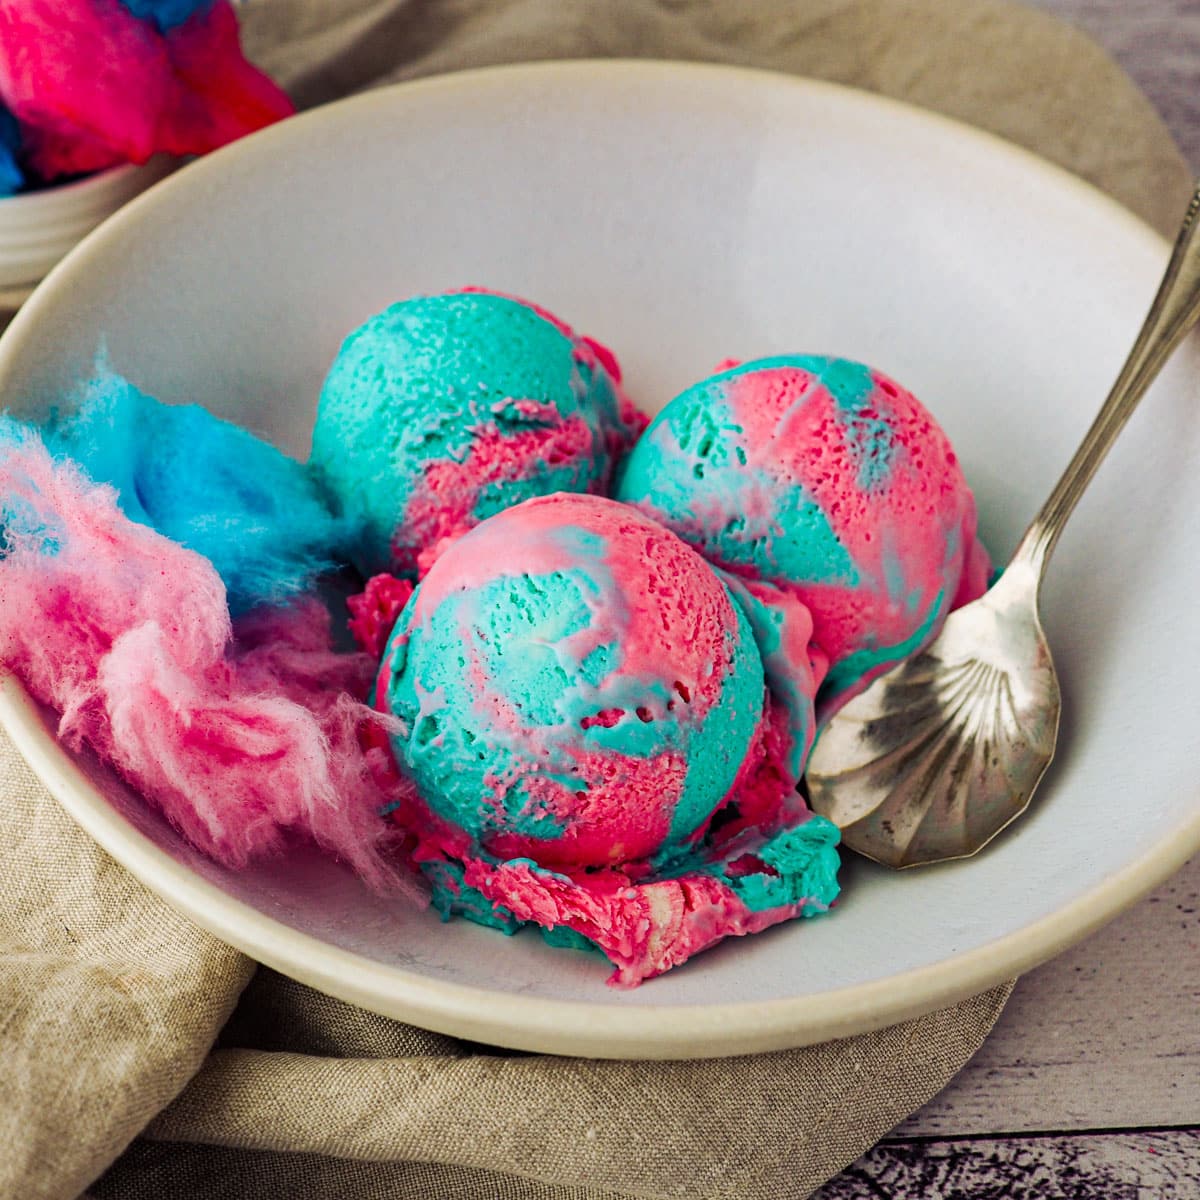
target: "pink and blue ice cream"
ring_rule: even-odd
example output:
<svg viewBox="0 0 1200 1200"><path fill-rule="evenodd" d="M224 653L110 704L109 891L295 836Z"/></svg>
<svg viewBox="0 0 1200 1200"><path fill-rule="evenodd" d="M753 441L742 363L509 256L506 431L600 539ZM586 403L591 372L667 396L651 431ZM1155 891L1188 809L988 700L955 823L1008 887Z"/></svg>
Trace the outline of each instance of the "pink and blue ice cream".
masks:
<svg viewBox="0 0 1200 1200"><path fill-rule="evenodd" d="M670 969L724 938L827 911L838 895L838 829L806 808L800 779L822 714L933 636L949 608L983 591L990 565L975 532L975 504L947 438L912 395L881 373L842 359L790 355L728 367L681 393L643 433L611 354L534 305L491 292L467 291L406 300L373 318L348 338L323 387L308 466L191 406L163 407L103 366L42 432L0 421L0 592L8 597L0 654L51 702L95 718L85 735L207 851L237 864L307 831L381 887L394 879L383 848L422 872L437 910L509 931L532 925L551 943L600 950L626 987ZM372 577L352 604L352 631L368 655L334 654L315 584L346 557ZM181 611L177 575L204 599L187 638L170 632ZM225 776L209 780L210 748L193 734L208 720L220 736ZM103 683L105 712L78 701ZM60 618L63 596L89 619ZM362 707L374 661L373 714Z"/></svg>
<svg viewBox="0 0 1200 1200"><path fill-rule="evenodd" d="M495 293L473 290L410 298L372 317L346 339L322 387L309 462L342 514L361 531L353 558L366 576L385 571L412 576L427 567L445 543L490 516L526 499L555 492L605 491L617 462L646 424L620 389L620 371L612 354L534 304Z"/></svg>
<svg viewBox="0 0 1200 1200"><path fill-rule="evenodd" d="M825 660L818 709L825 712L932 639L949 610L985 591L990 562L976 535L976 505L947 437L914 395L883 374L851 360L789 354L730 366L680 393L655 419L627 458L616 493L669 527L710 561L747 582L788 594L812 612L814 657Z"/></svg>
<svg viewBox="0 0 1200 1200"><path fill-rule="evenodd" d="M772 703L748 614L729 587L679 538L630 507L600 497L564 494L531 500L492 517L454 543L432 566L400 616L382 661L375 702L404 725L392 742L398 765L420 792L394 814L417 841L416 854L440 908L509 930L533 922L555 941L596 945L618 969L614 980L630 985L664 970L724 937L826 910L836 894L837 830L806 810L790 765L794 725ZM809 675L807 728L796 732L802 744L811 738L813 677Z"/></svg>

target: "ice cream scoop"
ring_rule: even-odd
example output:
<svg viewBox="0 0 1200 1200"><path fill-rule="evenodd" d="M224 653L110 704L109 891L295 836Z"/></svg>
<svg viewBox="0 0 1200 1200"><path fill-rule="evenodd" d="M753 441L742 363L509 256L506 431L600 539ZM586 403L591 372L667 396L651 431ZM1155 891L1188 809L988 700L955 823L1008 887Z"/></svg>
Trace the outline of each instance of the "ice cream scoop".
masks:
<svg viewBox="0 0 1200 1200"><path fill-rule="evenodd" d="M714 573L679 539L634 510L600 498L559 495L526 503L496 516L447 551L420 584L386 650L382 698L410 729L397 748L431 806L500 858L530 857L543 864L600 866L671 856L693 840L737 782L763 716L764 671L744 614Z"/></svg>
<svg viewBox="0 0 1200 1200"><path fill-rule="evenodd" d="M598 492L607 487L614 465L646 423L620 390L620 372L613 355L534 304L481 290L409 298L372 317L347 338L321 388L310 462L342 512L361 529L354 558L365 576L384 571L413 575L435 557L443 542L515 503L557 491Z"/></svg>
<svg viewBox="0 0 1200 1200"><path fill-rule="evenodd" d="M375 700L404 725L392 742L398 766L416 783L421 800L396 816L409 829L441 910L508 928L529 920L560 940L567 931L604 950L627 984L656 973L723 937L826 908L836 892L836 838L827 823L809 815L789 769L792 723L770 704L760 656L744 609L715 572L676 536L632 507L596 496L559 494L525 502L489 519L456 541L432 566L400 616L383 656Z"/></svg>
<svg viewBox="0 0 1200 1200"><path fill-rule="evenodd" d="M985 589L990 562L976 537L976 506L947 437L915 397L891 378L860 363L830 357L787 355L737 364L704 379L672 400L643 434L626 461L616 493L664 523L714 563L743 578L772 585L795 595L812 613L814 646L829 661L818 704L826 712L930 640L951 608L979 595Z"/></svg>

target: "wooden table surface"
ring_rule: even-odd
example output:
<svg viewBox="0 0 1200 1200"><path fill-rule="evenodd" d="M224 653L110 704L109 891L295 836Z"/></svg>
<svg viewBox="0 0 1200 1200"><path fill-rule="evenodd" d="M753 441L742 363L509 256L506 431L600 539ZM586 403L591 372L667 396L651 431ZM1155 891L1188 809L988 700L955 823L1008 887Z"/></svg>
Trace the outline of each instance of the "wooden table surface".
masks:
<svg viewBox="0 0 1200 1200"><path fill-rule="evenodd" d="M1164 886L1074 949L1023 977L988 1041L949 1086L866 1155L816 1193L820 1200L1200 1200L1200 863L1198 856ZM1200 173L1200 0L1035 0L1035 6L1054 12L1089 32L1111 52L1155 102L1194 168Z"/></svg>

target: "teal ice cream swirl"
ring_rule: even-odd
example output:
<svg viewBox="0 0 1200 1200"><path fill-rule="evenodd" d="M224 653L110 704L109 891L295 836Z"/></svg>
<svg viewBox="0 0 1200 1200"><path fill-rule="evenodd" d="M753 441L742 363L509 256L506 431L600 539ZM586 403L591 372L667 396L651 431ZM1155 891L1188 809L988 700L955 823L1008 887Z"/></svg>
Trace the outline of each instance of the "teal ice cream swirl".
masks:
<svg viewBox="0 0 1200 1200"><path fill-rule="evenodd" d="M361 531L350 553L363 572L417 573L419 556L505 508L542 494L604 490L619 455L631 444L644 422L619 390L619 369L609 353L534 305L490 292L466 291L410 298L372 317L347 338L321 388L310 463L341 511Z"/></svg>

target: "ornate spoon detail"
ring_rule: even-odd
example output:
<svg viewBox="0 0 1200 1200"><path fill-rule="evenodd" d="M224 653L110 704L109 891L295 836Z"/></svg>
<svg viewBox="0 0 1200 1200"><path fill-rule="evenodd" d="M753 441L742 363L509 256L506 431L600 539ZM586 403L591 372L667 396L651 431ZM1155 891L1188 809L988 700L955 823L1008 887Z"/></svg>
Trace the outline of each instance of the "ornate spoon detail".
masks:
<svg viewBox="0 0 1200 1200"><path fill-rule="evenodd" d="M1163 279L1138 338L1102 408L1050 496L1031 523L1001 577L983 597L949 615L939 636L923 651L890 671L838 711L820 733L806 772L812 808L840 826L845 845L888 866L903 867L973 855L1024 810L1053 756L1061 706L1060 689L1038 613L1040 583L1062 529L1116 437L1170 355L1200 316L1200 186L1187 210Z"/></svg>

